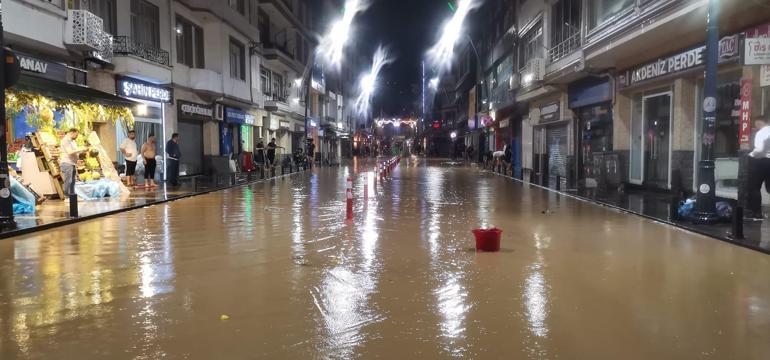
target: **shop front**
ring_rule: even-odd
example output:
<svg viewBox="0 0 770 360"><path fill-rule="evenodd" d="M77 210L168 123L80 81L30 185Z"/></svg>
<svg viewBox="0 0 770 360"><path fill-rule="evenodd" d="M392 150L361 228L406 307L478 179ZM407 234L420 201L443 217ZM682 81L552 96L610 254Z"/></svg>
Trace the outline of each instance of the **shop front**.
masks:
<svg viewBox="0 0 770 360"><path fill-rule="evenodd" d="M82 70L72 68L60 63L18 53L21 70L20 81L11 89L7 89L5 95L6 117L6 133L8 145L8 160L12 181L19 186L11 186L11 194L14 198L14 212L18 214L35 213L37 203L46 198L65 198L64 177L60 165L60 144L69 129L77 129L79 133L76 143L87 150L77 159L75 192L81 199L92 200L105 197L118 198L128 193L115 166L114 149L108 145L114 143L114 130L105 132L106 136L100 136L97 128L105 129L126 128L133 126L134 119L131 110L134 103L111 94L85 87L85 78ZM26 203L23 199L31 199Z"/></svg>
<svg viewBox="0 0 770 360"><path fill-rule="evenodd" d="M577 187L581 189L591 189L617 182L617 177L612 170L617 167L612 165L617 163L617 156L613 151L613 141L612 88L608 77L590 77L574 83L568 86L568 102L570 109L575 116L574 136L577 155L575 159Z"/></svg>
<svg viewBox="0 0 770 360"><path fill-rule="evenodd" d="M204 141L203 136L205 123L213 121L213 107L209 104L202 104L181 100L177 100L177 114L178 116L177 129L181 139L179 144L182 155L180 162L180 175L184 176L193 175L199 175L203 173L204 153Z"/></svg>
<svg viewBox="0 0 770 360"><path fill-rule="evenodd" d="M155 84L129 77L119 76L116 79L116 91L118 96L128 99L139 104L132 109L135 122L133 129L136 134L135 141L140 148L148 139L151 135L155 136L156 144L156 158L157 164L155 176L156 181L164 180L165 158L165 142L166 126L165 109L168 105L173 103L173 88ZM128 128L118 127L116 131L116 149L127 136ZM138 162L137 167L137 173L144 174L143 162ZM125 160L121 152L117 150L118 163L124 164Z"/></svg>
<svg viewBox="0 0 770 360"><path fill-rule="evenodd" d="M243 137L242 128L246 121L247 113L243 110L232 107L225 107L224 112L224 121L219 124L220 128L219 136L220 150L220 155L230 157L235 154L239 154L243 149L243 145L242 141Z"/></svg>
<svg viewBox="0 0 770 360"><path fill-rule="evenodd" d="M708 141L713 146L716 163L717 196L737 198L739 157L740 94L742 69L738 61L739 35L724 37L720 42L718 77L718 95L714 104L717 114L715 139L702 139L703 70L705 59L705 45L689 48L622 72L618 78L619 96L615 111L620 111L620 117L628 120L628 183L650 189L692 192L695 187L697 165L702 141Z"/></svg>

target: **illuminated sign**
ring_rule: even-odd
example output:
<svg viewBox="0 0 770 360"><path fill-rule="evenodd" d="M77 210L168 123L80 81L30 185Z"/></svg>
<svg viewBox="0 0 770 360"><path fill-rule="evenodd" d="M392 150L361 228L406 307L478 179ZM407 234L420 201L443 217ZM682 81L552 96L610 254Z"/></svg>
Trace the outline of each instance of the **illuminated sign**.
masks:
<svg viewBox="0 0 770 360"><path fill-rule="evenodd" d="M173 96L173 90L170 88L154 84L140 80L127 77L119 77L117 80L117 91L118 95L129 98L168 103L172 102Z"/></svg>

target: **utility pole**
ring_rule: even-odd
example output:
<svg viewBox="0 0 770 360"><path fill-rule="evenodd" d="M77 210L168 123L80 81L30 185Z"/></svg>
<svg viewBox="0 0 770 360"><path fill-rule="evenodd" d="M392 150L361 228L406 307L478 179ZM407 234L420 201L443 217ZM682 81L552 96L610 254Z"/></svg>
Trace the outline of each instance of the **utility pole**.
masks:
<svg viewBox="0 0 770 360"><path fill-rule="evenodd" d="M1 90L4 98L0 102L0 229L14 229L16 226L13 213L13 202L10 189L10 176L8 168L7 125L5 101L6 80L6 71L9 61L16 61L8 57L13 57L13 54L6 52L4 45L4 29L2 21L2 1L0 1L0 52L2 52L2 69L0 69L0 92Z"/></svg>
<svg viewBox="0 0 770 360"><path fill-rule="evenodd" d="M692 215L692 221L699 223L713 223L719 220L716 210L715 181L715 163L713 159L713 151L715 139L716 118L717 74L719 43L719 0L709 0L707 24L706 59L706 68L704 86L703 125L701 144L702 150L698 170L698 189L695 210Z"/></svg>

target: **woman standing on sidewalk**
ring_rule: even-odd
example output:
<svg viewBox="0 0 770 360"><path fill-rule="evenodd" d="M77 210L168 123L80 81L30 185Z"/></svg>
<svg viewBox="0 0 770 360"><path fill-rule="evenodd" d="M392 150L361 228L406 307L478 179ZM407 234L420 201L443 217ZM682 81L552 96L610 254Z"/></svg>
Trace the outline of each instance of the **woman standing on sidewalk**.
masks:
<svg viewBox="0 0 770 360"><path fill-rule="evenodd" d="M155 157L156 155L156 149L155 136L152 134L150 134L146 142L142 145L141 152L144 162L145 167L144 172L144 178L145 180L144 187L148 187L153 188L157 187L154 180L155 175L156 163Z"/></svg>

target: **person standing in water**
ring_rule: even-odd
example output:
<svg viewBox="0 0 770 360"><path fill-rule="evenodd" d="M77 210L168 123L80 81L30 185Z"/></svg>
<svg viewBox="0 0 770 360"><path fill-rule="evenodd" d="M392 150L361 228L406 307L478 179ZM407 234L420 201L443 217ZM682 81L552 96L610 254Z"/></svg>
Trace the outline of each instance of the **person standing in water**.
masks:
<svg viewBox="0 0 770 360"><path fill-rule="evenodd" d="M145 180L144 187L148 187L153 188L157 187L154 179L155 175L155 171L157 164L155 159L156 153L156 143L154 134L149 134L147 141L143 144L140 152L144 160L144 178Z"/></svg>

